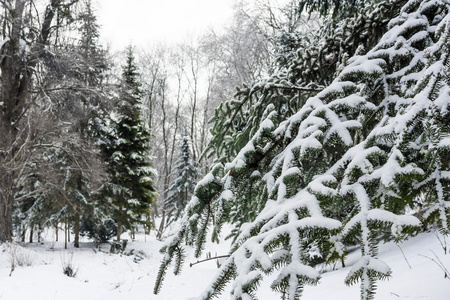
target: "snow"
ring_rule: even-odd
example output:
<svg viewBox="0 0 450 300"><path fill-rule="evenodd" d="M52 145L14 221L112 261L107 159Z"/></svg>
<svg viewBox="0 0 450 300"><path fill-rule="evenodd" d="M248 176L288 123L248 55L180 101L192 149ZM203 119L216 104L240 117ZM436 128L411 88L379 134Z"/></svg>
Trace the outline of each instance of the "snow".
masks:
<svg viewBox="0 0 450 300"><path fill-rule="evenodd" d="M5 38L5 39L0 41L0 49L4 48L3 47L3 45L5 45L10 39L9 38Z"/></svg>
<svg viewBox="0 0 450 300"><path fill-rule="evenodd" d="M447 137L443 138L443 139L439 141L439 147L450 147L450 137Z"/></svg>
<svg viewBox="0 0 450 300"><path fill-rule="evenodd" d="M335 190L324 185L325 182L336 182L336 180L334 176L330 175L323 175L325 176L320 176L316 178L318 179L313 180L308 184L308 188L313 192L318 193L322 195L331 195L333 196L337 194Z"/></svg>
<svg viewBox="0 0 450 300"><path fill-rule="evenodd" d="M266 129L270 129L274 127L274 125L272 121L268 118L266 118L260 125L260 131L262 131Z"/></svg>
<svg viewBox="0 0 450 300"><path fill-rule="evenodd" d="M372 73L384 73L383 70L380 65L384 65L387 63L382 59L375 59L369 60L364 56L356 56L350 60L349 61L349 66L342 71L341 76L341 77L345 78L345 75L355 73L353 72L367 73L365 74Z"/></svg>
<svg viewBox="0 0 450 300"><path fill-rule="evenodd" d="M209 183L213 181L214 181L214 175L212 173L208 173L204 178L197 183L197 187L205 186Z"/></svg>
<svg viewBox="0 0 450 300"><path fill-rule="evenodd" d="M126 252L132 249L144 259L135 263L133 255L109 254L109 245L103 244L100 251L89 241L83 240L80 249L74 249L71 243L68 250L64 250L62 242L53 243L53 234L47 233L44 244L26 244L17 248L32 262L31 266L16 267L10 277L10 252L7 245L0 245L0 299L33 300L63 299L70 300L89 299L98 300L149 299L162 300L185 299L197 299L218 270L215 260L189 267L189 263L198 260L193 257L194 248L187 248L187 263L180 276L174 276L169 270L159 295L153 295L153 286L162 256L158 251L164 243L155 239L154 233L149 236L138 235L136 240L128 243ZM440 260L445 268L450 269L450 252L445 255L440 240L450 247L450 242L434 231L420 234L398 246L392 243L381 244L378 259L370 259L369 266L380 271L386 271L389 267L393 276L387 281L378 281L375 300L404 299L418 300L422 299L447 300L450 293L450 283L437 263L433 262ZM359 283L348 288L343 282L351 269L357 267L360 256L359 249L348 254L345 269L338 266L323 266L317 270L322 272L318 286L305 286L301 300L325 299L342 300L360 299ZM262 280L257 296L261 300L280 299L279 295L270 289L270 284L281 274L277 272ZM219 244L207 243L206 250L214 256L229 253L229 241ZM318 272L293 262L284 272L313 275ZM62 273L62 263L70 261L71 257L74 267L79 270L74 278L68 277ZM218 299L230 299L229 294L232 286L228 286L224 292ZM280 250L273 255L281 256L287 254ZM250 278L258 273L252 273L246 278ZM122 238L130 238L125 233Z"/></svg>
<svg viewBox="0 0 450 300"><path fill-rule="evenodd" d="M375 105L371 103L366 101L363 97L360 96L355 94L352 94L348 96L343 98L337 98L337 99L330 102L330 108L341 106L348 106L352 107L363 106L370 109L376 109Z"/></svg>
<svg viewBox="0 0 450 300"><path fill-rule="evenodd" d="M304 265L299 262L292 262L282 270L275 281L276 282L280 282L282 279L291 274L301 276L305 276L311 278L319 278L320 275L318 271L311 267L307 266Z"/></svg>
<svg viewBox="0 0 450 300"><path fill-rule="evenodd" d="M353 265L349 273L348 274L347 278L351 277L362 268L366 268L380 273L387 274L391 271L390 267L385 263L384 262L369 256L363 256Z"/></svg>
<svg viewBox="0 0 450 300"><path fill-rule="evenodd" d="M368 212L367 219L370 220L377 220L385 222L393 223L397 226L407 226L405 225L414 226L420 226L420 222L417 218L413 216L401 215L399 216L385 210L377 209L373 209Z"/></svg>
<svg viewBox="0 0 450 300"><path fill-rule="evenodd" d="M252 152L256 150L255 149L252 141L249 141L246 146L244 146L236 157L231 163L227 163L225 167L228 170L235 168L239 169L240 168L244 168L246 165L246 159L245 157L248 152Z"/></svg>
<svg viewBox="0 0 450 300"><path fill-rule="evenodd" d="M234 196L232 191L228 190L224 190L221 194L220 198L222 198L226 200L229 200L233 198L233 196Z"/></svg>
<svg viewBox="0 0 450 300"><path fill-rule="evenodd" d="M150 182L152 182L152 178L146 176L139 179L140 184L141 183Z"/></svg>

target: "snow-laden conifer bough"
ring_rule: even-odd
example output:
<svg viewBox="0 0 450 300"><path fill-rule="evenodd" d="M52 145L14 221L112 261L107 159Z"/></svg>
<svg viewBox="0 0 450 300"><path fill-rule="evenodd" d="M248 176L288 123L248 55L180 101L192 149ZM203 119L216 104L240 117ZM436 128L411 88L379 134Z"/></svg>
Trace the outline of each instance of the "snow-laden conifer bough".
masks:
<svg viewBox="0 0 450 300"><path fill-rule="evenodd" d="M388 24L388 31L382 36L377 45L368 51L361 49L351 58L333 82L316 96L309 98L297 113L278 125L276 121L277 110L271 105L267 106L264 120L249 142L228 165L216 164L205 178L198 183L178 231L168 239L161 251L165 254L160 269L154 291L159 292L167 267L175 258L175 273L179 274L184 257L183 243L195 244L197 257L201 254L212 215L216 222L213 229L213 240L220 232L221 225L228 220L231 211L240 205L237 200L242 192L241 183L253 181L252 187L259 189L254 195L261 207L253 221L238 226L230 255L198 299L210 299L220 294L226 284L232 283L232 299L253 299L259 283L267 274L277 274L271 288L281 293L282 299L300 299L304 284L317 284L320 276L310 255L311 248L320 251L323 262L344 261L349 245L360 245L361 257L353 266L344 283L348 285L360 283L362 300L374 299L376 282L392 276L389 266L377 258L377 246L381 239L393 239L400 242L419 229L422 224L436 224L444 235L450 234L450 120L449 110L450 102L450 0L410 0ZM268 169L260 167L263 160L270 160Z"/></svg>

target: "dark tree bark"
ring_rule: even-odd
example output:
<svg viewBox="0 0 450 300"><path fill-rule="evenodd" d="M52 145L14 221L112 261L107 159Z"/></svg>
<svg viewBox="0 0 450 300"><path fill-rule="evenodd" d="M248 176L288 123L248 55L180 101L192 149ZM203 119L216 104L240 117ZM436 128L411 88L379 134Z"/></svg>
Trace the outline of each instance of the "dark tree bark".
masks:
<svg viewBox="0 0 450 300"><path fill-rule="evenodd" d="M74 222L74 246L75 248L79 248L80 247L79 245L80 227L80 213L78 212L75 213Z"/></svg>
<svg viewBox="0 0 450 300"><path fill-rule="evenodd" d="M37 35L28 50L23 49L22 43L25 16L25 6L31 2L27 0L17 0L13 2L4 1L0 3L5 10L4 21L11 20L9 24L4 24L4 29L8 26L9 30L3 30L3 37L6 41L0 49L0 69L1 73L0 82L0 202L0 242L11 241L13 236L12 217L14 198L15 182L19 175L23 162L18 155L26 151L24 137L29 129L21 125L21 120L25 117L26 113L32 102L30 90L34 73L39 60L43 56L45 48L48 44L56 9L59 6L70 6L79 0L73 0L67 3L63 0L50 0L45 13Z"/></svg>

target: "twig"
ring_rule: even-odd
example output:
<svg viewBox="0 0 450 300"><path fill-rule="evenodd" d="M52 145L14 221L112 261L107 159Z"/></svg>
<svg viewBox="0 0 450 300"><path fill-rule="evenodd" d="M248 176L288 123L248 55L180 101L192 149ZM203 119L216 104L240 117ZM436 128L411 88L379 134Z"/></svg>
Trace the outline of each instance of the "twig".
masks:
<svg viewBox="0 0 450 300"><path fill-rule="evenodd" d="M445 237L445 235L443 236L443 240L441 240L441 239L437 233L435 231L434 233L441 245L444 251L445 256L447 253L447 243Z"/></svg>
<svg viewBox="0 0 450 300"><path fill-rule="evenodd" d="M320 92L324 89L322 89L306 88L294 86L287 86L279 85L276 84L271 86L270 85L269 89L274 88L282 89L293 90L302 92Z"/></svg>
<svg viewBox="0 0 450 300"><path fill-rule="evenodd" d="M221 258L227 258L231 256L229 255L222 255L220 256L210 257L203 260L198 261L198 259L196 262L192 263L190 263L190 267L191 267L197 264L208 261Z"/></svg>
<svg viewBox="0 0 450 300"><path fill-rule="evenodd" d="M450 280L450 273L439 258L432 250L430 250L434 255L436 258L436 260L427 256L419 254L419 255L429 259L438 265L444 273L444 278L446 278Z"/></svg>
<svg viewBox="0 0 450 300"><path fill-rule="evenodd" d="M400 250L404 258L410 269L412 269L412 268L407 259L401 247L397 244L396 243L397 246Z"/></svg>

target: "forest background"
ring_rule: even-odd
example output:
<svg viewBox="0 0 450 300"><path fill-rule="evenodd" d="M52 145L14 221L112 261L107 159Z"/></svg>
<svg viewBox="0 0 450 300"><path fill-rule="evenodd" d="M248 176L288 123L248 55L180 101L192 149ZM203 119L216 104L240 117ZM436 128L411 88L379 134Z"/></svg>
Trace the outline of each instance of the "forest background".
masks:
<svg viewBox="0 0 450 300"><path fill-rule="evenodd" d="M151 150L146 153L152 160L155 170L154 180L158 195L153 208L152 217L161 213L159 208L167 197L171 181L175 180L173 172L184 136L189 140L189 152L196 167L204 173L210 162L199 159L209 140L210 119L216 106L233 95L236 86L261 76L268 65L268 41L245 12L243 3L237 6L234 21L219 33L211 29L200 36L191 36L176 44L154 42L151 46L139 48L131 44L121 50L110 50L100 42L100 28L93 3L89 1L27 1L23 2L3 1L2 6L2 50L13 52L17 56L9 62L3 60L2 70L3 86L12 85L16 90L3 90L4 98L22 98L19 102L7 107L8 101L2 101L4 127L2 153L10 154L3 157L4 181L3 194L5 206L3 210L11 216L11 221L5 221L6 233L1 235L3 241L11 239L13 218L16 234L29 241L38 240L44 227L59 224L61 219L68 218L67 230L79 231L78 225L81 215L87 215L85 209L94 214L109 215L99 208L98 200L93 200L107 177L107 163L100 149L98 121L104 120L117 111L118 100L123 92L123 69L130 59L140 91L141 121L151 133ZM23 126L12 131L6 120L14 120L8 123L25 122ZM78 186L70 191L67 183L71 180L79 180ZM79 172L83 178L69 179L72 172ZM28 68L33 70L25 78L21 74ZM6 81L9 76L15 77L15 84ZM16 154L15 143L21 143ZM10 43L16 38L17 44Z"/></svg>
<svg viewBox="0 0 450 300"><path fill-rule="evenodd" d="M343 267L350 248L357 247L361 254L344 281L350 285L360 281L362 299L373 299L377 281L391 277L390 267L377 258L379 241L400 242L432 226L445 236L449 233L450 138L449 133L449 74L450 2L437 0L335 1L288 1L279 6L272 2L236 3L232 24L219 31L211 30L175 46L159 44L141 49L129 45L122 56L111 53L99 43L99 25L89 0L1 1L2 9L0 149L0 242L38 240L45 229L63 230L66 247L73 230L76 248L82 233L100 243L115 237L120 243L122 230L129 230L133 239L137 230L157 230L160 239L168 224L178 221L177 229L167 241L154 292L158 293L169 265L174 262L177 275L185 259L184 248L194 246L197 258L203 252L208 231L212 228L212 241L218 241L224 224L232 224L230 253L202 298L216 297L231 280L235 299L250 299L266 274L279 274L270 287L290 299L299 299L305 284L316 284L320 278L315 265L340 261Z"/></svg>

